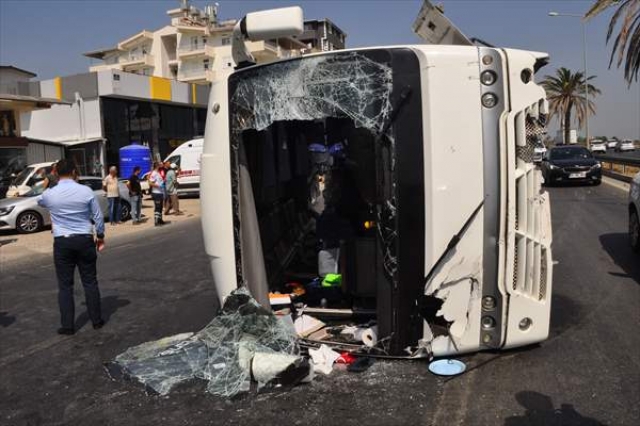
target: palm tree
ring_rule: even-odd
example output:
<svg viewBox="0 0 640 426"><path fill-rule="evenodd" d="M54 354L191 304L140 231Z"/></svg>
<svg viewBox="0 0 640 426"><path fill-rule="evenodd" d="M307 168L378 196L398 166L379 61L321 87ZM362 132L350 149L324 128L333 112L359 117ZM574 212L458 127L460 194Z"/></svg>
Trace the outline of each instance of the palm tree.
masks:
<svg viewBox="0 0 640 426"><path fill-rule="evenodd" d="M625 79L630 86L634 78L637 83L640 70L640 0L597 0L591 8L585 15L585 19L589 19L597 15L612 5L618 5L618 8L610 20L606 41L607 39L607 44L611 38L620 18L623 18L620 29L615 39L609 63L610 68L617 53L617 65L618 69L625 61L624 70Z"/></svg>
<svg viewBox="0 0 640 426"><path fill-rule="evenodd" d="M588 107L585 92L585 83L584 74L581 72L572 73L569 69L562 67L556 71L555 76L547 75L542 83L547 95L550 109L550 118L558 117L562 128L564 132L564 139L565 143L569 140L573 109L580 127L588 114L595 114L595 106L590 97L600 94L600 90L588 83L589 98ZM591 76L587 78L587 82L593 80L596 76Z"/></svg>

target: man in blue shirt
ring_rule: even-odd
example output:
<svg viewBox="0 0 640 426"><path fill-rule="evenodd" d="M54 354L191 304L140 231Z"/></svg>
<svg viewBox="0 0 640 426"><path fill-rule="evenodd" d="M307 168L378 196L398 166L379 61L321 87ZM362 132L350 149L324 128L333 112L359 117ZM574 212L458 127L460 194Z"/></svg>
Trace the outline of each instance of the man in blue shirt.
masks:
<svg viewBox="0 0 640 426"><path fill-rule="evenodd" d="M104 249L104 219L98 203L92 191L89 187L76 183L77 169L74 161L62 159L57 164L59 182L55 187L44 192L38 201L39 205L50 210L54 240L54 261L59 288L58 297L62 327L58 329L58 334L74 335L75 307L73 292L75 267L78 267L84 290L88 314L96 330L104 325L101 312L101 303L96 270L97 251Z"/></svg>

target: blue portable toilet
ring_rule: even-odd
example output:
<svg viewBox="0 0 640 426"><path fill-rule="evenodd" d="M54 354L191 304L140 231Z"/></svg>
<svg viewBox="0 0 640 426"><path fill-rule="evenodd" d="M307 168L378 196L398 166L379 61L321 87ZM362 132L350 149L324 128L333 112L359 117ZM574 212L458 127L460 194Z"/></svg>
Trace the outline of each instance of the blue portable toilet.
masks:
<svg viewBox="0 0 640 426"><path fill-rule="evenodd" d="M133 144L121 148L119 151L120 163L120 177L127 178L132 175L135 166L141 166L141 176L150 171L152 167L152 157L151 150L149 147L138 144Z"/></svg>

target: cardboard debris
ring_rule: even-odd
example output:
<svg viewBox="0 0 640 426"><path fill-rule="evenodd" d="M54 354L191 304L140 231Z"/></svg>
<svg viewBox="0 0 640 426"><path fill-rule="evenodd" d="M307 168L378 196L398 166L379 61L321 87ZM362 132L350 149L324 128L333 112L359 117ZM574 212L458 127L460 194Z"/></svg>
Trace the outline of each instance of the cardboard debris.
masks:
<svg viewBox="0 0 640 426"><path fill-rule="evenodd" d="M294 321L294 325L296 333L301 337L307 337L313 333L318 331L325 327L325 323L309 315L302 314Z"/></svg>

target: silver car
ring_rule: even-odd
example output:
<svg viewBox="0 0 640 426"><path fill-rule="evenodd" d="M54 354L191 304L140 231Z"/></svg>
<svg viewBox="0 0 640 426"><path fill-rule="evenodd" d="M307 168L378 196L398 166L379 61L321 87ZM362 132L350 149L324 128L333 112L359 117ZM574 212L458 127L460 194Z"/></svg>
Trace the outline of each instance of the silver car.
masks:
<svg viewBox="0 0 640 426"><path fill-rule="evenodd" d="M2 199L0 201L0 230L15 230L21 233L31 233L36 232L51 224L51 220L48 210L39 206L37 203L38 195L42 194L43 190L42 186L35 186L32 190L21 196ZM102 188L102 179L98 177L83 177L78 177L78 183L89 186L93 190L105 218L108 218L108 204L105 191ZM127 220L130 216L131 207L128 190L125 184L121 182L119 186L121 196L120 203L122 220Z"/></svg>
<svg viewBox="0 0 640 426"><path fill-rule="evenodd" d="M636 252L640 252L640 173L636 174L636 175L631 183L629 194L629 233L631 246Z"/></svg>

